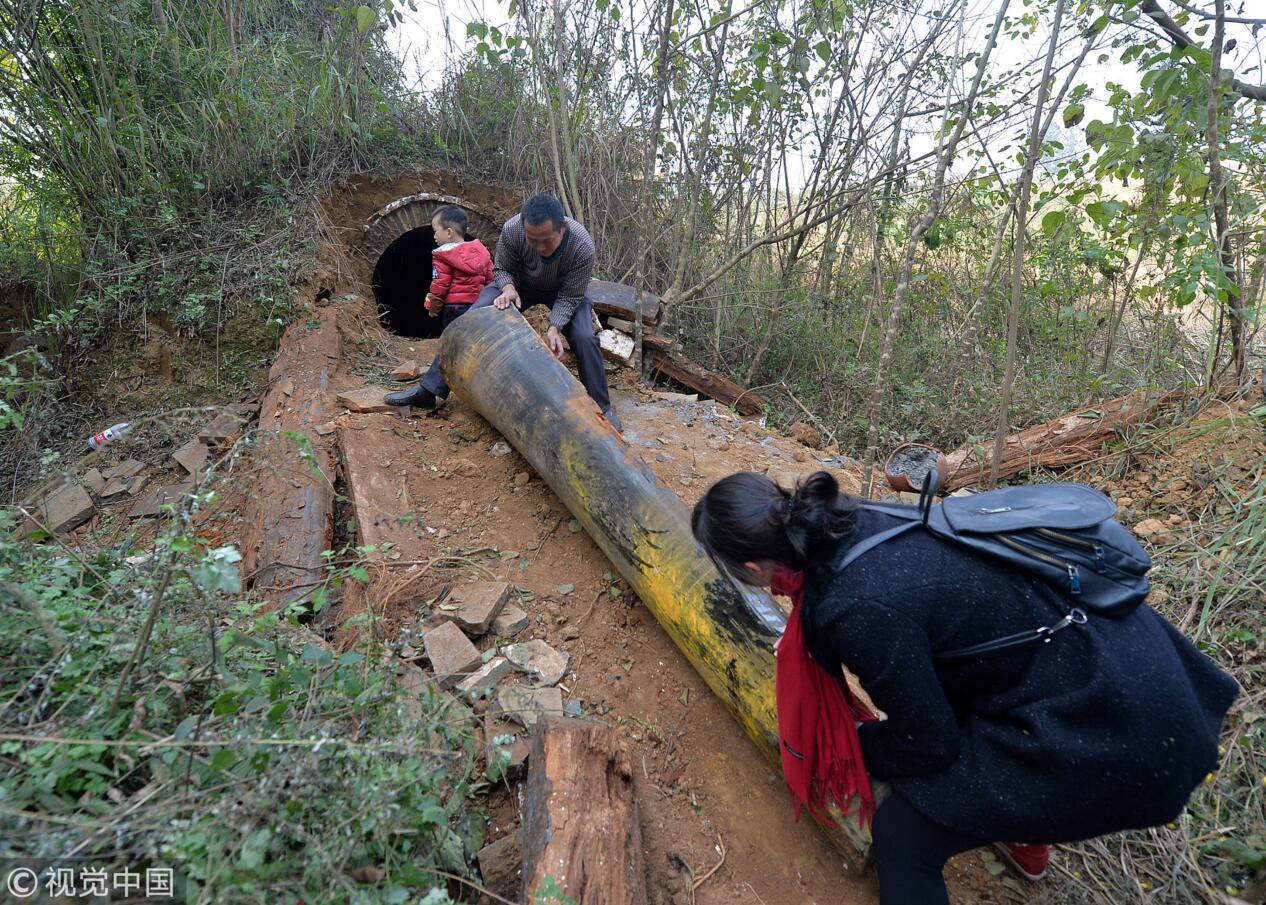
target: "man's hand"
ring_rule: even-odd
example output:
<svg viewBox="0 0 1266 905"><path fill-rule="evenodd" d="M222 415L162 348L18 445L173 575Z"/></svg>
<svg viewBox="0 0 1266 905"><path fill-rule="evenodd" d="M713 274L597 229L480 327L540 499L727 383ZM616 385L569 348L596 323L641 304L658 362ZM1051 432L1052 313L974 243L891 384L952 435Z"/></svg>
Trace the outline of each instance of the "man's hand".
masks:
<svg viewBox="0 0 1266 905"><path fill-rule="evenodd" d="M517 290L512 283L503 288L502 292L493 302L494 307L500 310L505 310L510 304L514 304L516 308L521 308L521 301Z"/></svg>
<svg viewBox="0 0 1266 905"><path fill-rule="evenodd" d="M547 344L551 352L557 359L561 359L564 353L564 348L562 338L559 329L554 326L550 326L547 332L546 337Z"/></svg>

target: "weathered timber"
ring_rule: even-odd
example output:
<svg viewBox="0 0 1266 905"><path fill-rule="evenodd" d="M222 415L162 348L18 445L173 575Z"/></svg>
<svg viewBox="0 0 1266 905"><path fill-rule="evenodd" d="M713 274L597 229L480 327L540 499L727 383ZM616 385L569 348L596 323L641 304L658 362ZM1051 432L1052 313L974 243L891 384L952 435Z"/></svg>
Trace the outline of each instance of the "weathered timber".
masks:
<svg viewBox="0 0 1266 905"><path fill-rule="evenodd" d="M624 284L601 280L591 280L586 293L597 313L613 316L630 322L634 320L637 307L637 291L634 287ZM643 324L654 325L659 319L661 307L661 297L647 291L642 300L641 313Z"/></svg>
<svg viewBox="0 0 1266 905"><path fill-rule="evenodd" d="M519 312L489 308L469 312L446 329L441 340L445 378L456 393L498 429L551 487L630 584L667 633L776 768L780 768L774 697L774 646L786 625L785 614L767 594L736 585L721 575L691 535L688 508L672 490L658 480L633 448L607 424L578 381L552 356ZM833 835L846 856L859 866L870 839L851 814L841 820L842 835Z"/></svg>
<svg viewBox="0 0 1266 905"><path fill-rule="evenodd" d="M310 319L297 319L285 332L270 374L270 387L260 405L260 441L253 458L255 482L244 506L243 575L253 576L252 584L273 606L284 606L308 597L324 573L325 561L321 553L330 548L332 538L334 457L330 442L315 430L334 414L329 382L342 354L334 307L316 310L317 327L309 327ZM293 438L297 435L308 439L306 443Z"/></svg>
<svg viewBox="0 0 1266 905"><path fill-rule="evenodd" d="M625 367L631 366L634 350L634 342L633 338L617 330L607 329L599 332L598 336L602 355L608 360Z"/></svg>
<svg viewBox="0 0 1266 905"><path fill-rule="evenodd" d="M335 645L343 650L354 646L359 636L361 622L351 616L368 611L372 603L379 612L390 603L412 593L416 579L423 573L419 567L394 568L389 564L398 559L409 561L426 558L430 547L418 538L419 524L415 504L410 497L402 466L415 451L411 441L392 432L378 430L385 423L391 423L388 416L377 414L354 414L343 417L337 433L342 454L343 472L355 519L358 545L373 548L375 552L364 557L370 576L369 582L350 582L345 585L340 628L335 638Z"/></svg>
<svg viewBox="0 0 1266 905"><path fill-rule="evenodd" d="M646 353L651 369L725 405L732 405L743 415L762 415L765 410L765 400L759 395L718 374L703 367L690 359L681 352L671 348L665 349L648 346Z"/></svg>
<svg viewBox="0 0 1266 905"><path fill-rule="evenodd" d="M633 796L633 772L628 755L620 747L615 729L597 723L554 717L543 719L533 739L524 801L523 854L523 901L534 902L545 878L551 877L564 895L587 905L645 905L647 898L638 807Z"/></svg>
<svg viewBox="0 0 1266 905"><path fill-rule="evenodd" d="M1183 391L1177 390L1158 396L1137 392L1078 410L1006 437L998 475L1001 481L1035 468L1061 468L1085 462L1101 454L1105 446L1124 428L1144 422L1177 404L1185 395ZM993 441L985 441L982 456L975 444L963 447L947 455L948 473L946 489L951 491L989 481L993 456Z"/></svg>

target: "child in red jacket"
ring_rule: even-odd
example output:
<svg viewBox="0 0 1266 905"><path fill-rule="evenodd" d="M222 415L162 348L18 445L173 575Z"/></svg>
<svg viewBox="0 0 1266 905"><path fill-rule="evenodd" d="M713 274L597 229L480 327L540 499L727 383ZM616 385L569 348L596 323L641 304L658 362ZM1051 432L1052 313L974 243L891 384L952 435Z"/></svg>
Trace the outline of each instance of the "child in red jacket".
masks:
<svg viewBox="0 0 1266 905"><path fill-rule="evenodd" d="M429 315L437 318L447 305L462 306L448 314L445 325L454 317L462 313L476 300L483 289L493 282L492 259L486 247L478 240L465 241L465 233L468 223L467 215L462 208L451 205L439 209L432 218L432 229L438 246L432 253L432 280L424 303Z"/></svg>

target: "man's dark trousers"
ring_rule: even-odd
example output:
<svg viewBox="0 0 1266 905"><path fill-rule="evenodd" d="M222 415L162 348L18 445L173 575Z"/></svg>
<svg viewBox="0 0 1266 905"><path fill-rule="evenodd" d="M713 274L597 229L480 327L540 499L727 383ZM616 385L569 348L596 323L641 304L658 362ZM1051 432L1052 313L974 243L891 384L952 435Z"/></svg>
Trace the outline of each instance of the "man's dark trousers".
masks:
<svg viewBox="0 0 1266 905"><path fill-rule="evenodd" d="M610 409L610 397L600 345L593 328L593 309L591 300L586 296L562 332L576 359L580 378L589 395L604 413ZM421 386L439 398L447 398L451 391L442 378L440 357L437 353L429 369L420 382ZM493 284L484 288L477 300L468 307L472 309L490 306L502 291ZM544 304L552 308L555 296L543 296L520 293L523 310L537 304ZM447 318L449 305L442 312L445 328L451 321Z"/></svg>

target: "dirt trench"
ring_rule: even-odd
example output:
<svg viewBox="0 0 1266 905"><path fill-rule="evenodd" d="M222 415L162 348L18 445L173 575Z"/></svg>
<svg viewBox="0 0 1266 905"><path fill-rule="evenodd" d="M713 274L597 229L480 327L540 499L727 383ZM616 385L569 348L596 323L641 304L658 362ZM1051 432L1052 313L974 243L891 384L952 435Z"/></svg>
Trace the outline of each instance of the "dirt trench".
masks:
<svg viewBox="0 0 1266 905"><path fill-rule="evenodd" d="M400 411L337 414L325 429L337 439L340 487L349 502L337 512L336 534L363 544L387 545L385 554L373 554L369 589L353 587L323 618L326 634L339 644L370 630L407 657L417 657L425 603L461 578L496 578L510 583L532 623L516 640L540 638L571 656L563 699L620 729L634 768L652 902L668 905L737 903L873 903L878 897L872 877L846 873L843 859L810 822L796 823L780 778L548 487L484 419L454 396L437 414ZM848 490L858 489L859 475L851 460L808 448L710 402L665 398L624 371L608 374L626 438L658 476L690 503L714 480L738 470L764 471L785 482L820 468L832 470ZM360 251L362 226L378 207L410 193L429 191L469 198L505 216L517 205L510 194L441 177L356 183L325 202L332 241L322 251L322 263L305 284L314 306L334 309L342 342L341 360L330 376L328 394L399 389L390 374L402 360L428 365L439 341L395 336L381 329L372 285L375 263ZM953 862L948 870L954 903L1019 902L970 852ZM516 828L521 800L515 787L502 785L490 796L491 840ZM690 877L709 877L691 894Z"/></svg>

